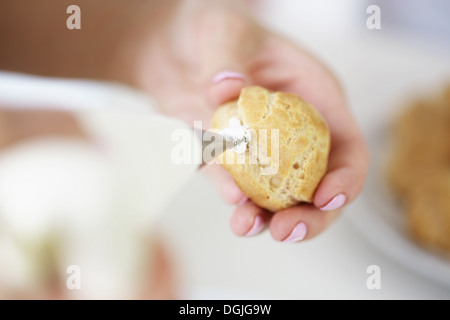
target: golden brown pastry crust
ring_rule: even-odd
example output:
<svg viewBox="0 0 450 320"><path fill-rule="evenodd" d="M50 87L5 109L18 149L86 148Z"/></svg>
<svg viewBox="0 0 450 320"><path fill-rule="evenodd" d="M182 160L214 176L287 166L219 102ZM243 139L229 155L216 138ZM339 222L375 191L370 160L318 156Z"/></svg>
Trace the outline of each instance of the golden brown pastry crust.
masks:
<svg viewBox="0 0 450 320"><path fill-rule="evenodd" d="M232 176L238 186L253 202L271 211L276 211L287 208L301 202L312 202L314 192L321 179L326 172L330 145L329 130L324 120L314 107L308 104L296 95L279 92L271 92L259 86L243 88L238 101L231 102L219 108L215 113L212 124L213 129L220 130L228 127L230 118L235 117L251 129L252 135L248 150L242 154L237 154L230 149L216 159ZM277 133L278 129L279 145L276 149L276 141L272 146L272 135L276 139ZM280 157L275 156L278 148Z"/></svg>
<svg viewBox="0 0 450 320"><path fill-rule="evenodd" d="M441 170L433 172L430 176L424 177L420 184L413 185L406 197L405 202L408 221L408 226L414 238L424 245L431 248L444 250L450 253L450 170L441 168Z"/></svg>
<svg viewBox="0 0 450 320"><path fill-rule="evenodd" d="M392 156L389 169L389 182L399 197L406 211L407 224L415 240L427 247L450 253L450 86L442 94L429 99L416 101L402 112L395 123L392 148Z"/></svg>

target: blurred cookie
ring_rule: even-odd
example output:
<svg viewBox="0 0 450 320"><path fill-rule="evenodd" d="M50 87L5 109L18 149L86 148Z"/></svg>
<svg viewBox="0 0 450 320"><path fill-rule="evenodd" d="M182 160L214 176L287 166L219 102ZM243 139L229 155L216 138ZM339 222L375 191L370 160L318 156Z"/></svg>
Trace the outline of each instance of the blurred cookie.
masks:
<svg viewBox="0 0 450 320"><path fill-rule="evenodd" d="M450 251L450 85L441 95L424 100L416 101L406 108L395 122L392 149L392 155L389 170L389 182L402 201L406 210L410 229L415 238L427 246Z"/></svg>
<svg viewBox="0 0 450 320"><path fill-rule="evenodd" d="M405 204L408 220L408 225L412 234L420 243L431 248L439 248L450 252L450 169L440 171L442 172L437 171L432 175L426 178L418 185L412 188L406 199Z"/></svg>

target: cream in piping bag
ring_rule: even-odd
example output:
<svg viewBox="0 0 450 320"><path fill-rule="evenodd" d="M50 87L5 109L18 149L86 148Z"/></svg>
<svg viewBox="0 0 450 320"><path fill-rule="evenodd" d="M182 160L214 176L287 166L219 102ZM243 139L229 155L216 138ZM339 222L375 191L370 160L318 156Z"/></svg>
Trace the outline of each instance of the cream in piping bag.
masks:
<svg viewBox="0 0 450 320"><path fill-rule="evenodd" d="M241 154L245 152L249 143L251 139L251 134L248 126L242 126L240 120L233 117L229 121L229 127L222 129L219 133L227 139L231 139L237 143L232 149L235 153Z"/></svg>

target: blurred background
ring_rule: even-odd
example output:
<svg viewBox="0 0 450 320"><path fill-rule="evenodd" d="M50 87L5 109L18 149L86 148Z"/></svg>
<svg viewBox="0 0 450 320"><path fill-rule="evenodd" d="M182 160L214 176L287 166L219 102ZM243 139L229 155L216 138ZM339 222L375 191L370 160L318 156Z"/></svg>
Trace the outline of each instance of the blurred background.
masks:
<svg viewBox="0 0 450 320"><path fill-rule="evenodd" d="M128 243L124 224L109 229L114 235L104 235L104 241L109 242L121 229L122 235L116 239L120 253L113 257L105 254L104 265L97 265L98 269L117 274L117 283L111 283L105 275L103 291L69 295L69 297L104 295L108 291L119 290L123 297L134 290L125 276L134 273L144 255L149 274L162 274L160 283L154 279L148 280L157 295L148 297L169 297L207 299L450 299L450 260L446 255L430 251L415 243L405 229L404 215L386 191L382 176L390 125L405 105L418 97L438 93L450 83L450 2L443 0L392 0L388 1L332 0L259 0L252 3L258 17L266 26L294 40L318 57L336 73L346 92L350 107L361 126L371 148L372 162L367 183L361 196L346 209L342 217L326 232L314 240L294 245L273 242L268 232L250 239L234 237L229 228L229 217L234 207L225 204L208 179L201 172L192 176L167 204L161 204L154 217L142 220L148 228L142 232L146 245ZM48 163L66 142L39 140L0 157L0 208L14 212L28 210L19 221L0 215L0 280L20 296L22 288L31 283L39 295L40 278L51 279L46 262L58 260L52 266L68 266L77 255L61 258L47 257L58 236L48 231L49 224L36 225L35 213L26 202L44 207L58 197L67 202L59 207L69 206L74 190L41 192L34 200L24 196L23 184L31 183L33 176L23 173L23 168ZM87 105L103 109L112 105L119 110L125 106L143 114L152 102L138 92L107 84L79 81L42 79L2 72L0 76L0 104L25 104L38 101L46 105L66 105L68 109L83 108ZM89 216L86 210L111 211L124 218L131 208L139 212L147 208L145 202L130 195L129 189L134 187L116 177L117 168L129 165L126 161L111 166L102 155L80 144L77 132L69 132L71 151L65 154L69 166L58 169L53 186L64 185L64 181L77 181L77 188L92 187L85 190L87 208L77 208ZM366 11L370 5L378 5L381 13L381 29L370 30L366 23L371 14ZM370 265L379 266L381 273L381 289L368 289L367 281L371 274L367 270ZM5 229L8 223L16 226L24 239L19 246ZM65 280L68 274L64 268L56 272ZM47 237L38 247L32 245L40 237ZM133 154L140 157L140 139ZM41 213L52 220L56 213ZM73 239L76 244L79 235L74 230ZM43 147L46 151L46 158L39 155ZM74 226L85 218L72 221ZM102 224L103 218L99 217L97 226ZM82 255L87 262L91 257Z"/></svg>

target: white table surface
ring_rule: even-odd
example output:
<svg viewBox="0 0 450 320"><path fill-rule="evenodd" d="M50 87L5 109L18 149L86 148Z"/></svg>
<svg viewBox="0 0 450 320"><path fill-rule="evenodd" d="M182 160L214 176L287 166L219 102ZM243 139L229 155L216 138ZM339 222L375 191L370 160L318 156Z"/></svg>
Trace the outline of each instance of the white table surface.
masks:
<svg viewBox="0 0 450 320"><path fill-rule="evenodd" d="M164 237L169 245L183 290L182 297L200 299L405 299L450 298L450 290L412 272L392 260L369 243L365 239L350 222L348 216L366 208L353 205L348 208L343 216L326 232L316 239L307 242L291 245L273 241L268 232L252 238L239 238L233 235L229 228L229 217L233 208L223 203L209 180L201 175L197 175L173 200L162 217L162 228ZM368 266L376 264L381 267L381 290L369 290L366 285Z"/></svg>

